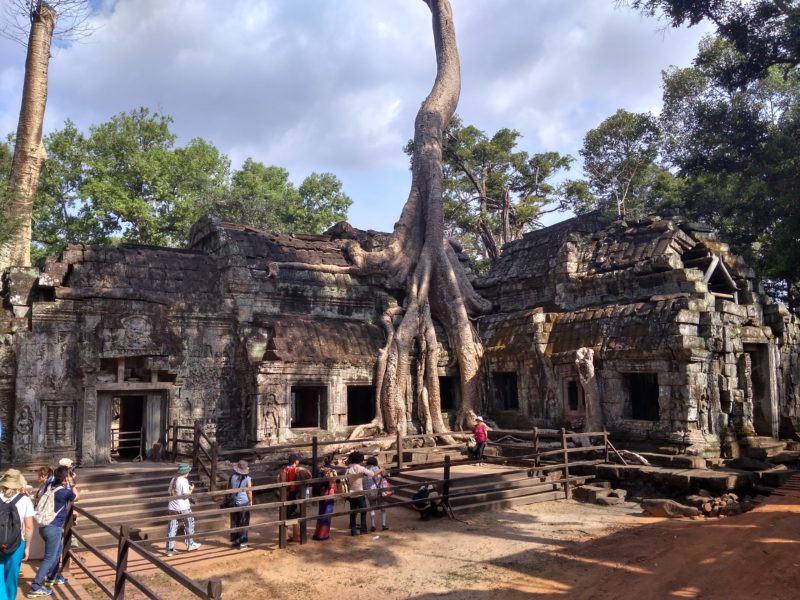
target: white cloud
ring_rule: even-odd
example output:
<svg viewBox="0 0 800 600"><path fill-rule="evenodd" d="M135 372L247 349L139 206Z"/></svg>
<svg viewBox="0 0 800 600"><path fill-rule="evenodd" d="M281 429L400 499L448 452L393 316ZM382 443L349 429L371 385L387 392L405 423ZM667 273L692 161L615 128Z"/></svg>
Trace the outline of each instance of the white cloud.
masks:
<svg viewBox="0 0 800 600"><path fill-rule="evenodd" d="M394 222L404 201L403 182L408 179L407 160L401 149L413 132L414 113L431 86L435 70L429 13L424 3L405 0L239 0L228 2L208 0L108 0L94 20L98 28L86 42L57 50L52 61L46 129L58 128L68 116L82 128L143 105L173 116L181 142L200 136L211 140L237 163L247 157L287 167L297 181L313 170L337 172L357 203L351 212L359 226L387 229ZM585 132L618 108L641 111L660 106L660 70L671 64L689 64L702 30L659 30L660 24L598 0L452 0L462 61L463 86L459 112L465 121L488 131L511 126L524 134L522 145L530 151L551 150L576 153ZM16 128L24 53L8 42L0 41L0 126L5 133Z"/></svg>

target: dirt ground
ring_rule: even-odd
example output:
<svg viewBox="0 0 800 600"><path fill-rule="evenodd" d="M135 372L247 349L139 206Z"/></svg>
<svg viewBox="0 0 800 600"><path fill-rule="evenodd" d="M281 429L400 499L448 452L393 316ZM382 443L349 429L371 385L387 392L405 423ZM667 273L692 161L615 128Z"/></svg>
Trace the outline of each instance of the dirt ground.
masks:
<svg viewBox="0 0 800 600"><path fill-rule="evenodd" d="M529 599L560 598L601 600L714 599L784 599L800 598L800 498L774 497L754 511L735 517L701 520L663 520L643 516L637 504L603 507L568 501L542 503L501 512L470 515L462 522L444 519L422 522L407 510L390 511L390 531L352 538L340 517L330 541L291 546L283 552L274 547L274 539L251 539L255 548L242 552L230 550L224 544L206 543L201 551L172 558L169 563L198 580L217 577L223 580L224 597L238 600L267 598L312 600L317 598L386 599ZM187 597L161 574L152 574L142 565L142 575L169 600ZM87 598L102 597L85 583Z"/></svg>

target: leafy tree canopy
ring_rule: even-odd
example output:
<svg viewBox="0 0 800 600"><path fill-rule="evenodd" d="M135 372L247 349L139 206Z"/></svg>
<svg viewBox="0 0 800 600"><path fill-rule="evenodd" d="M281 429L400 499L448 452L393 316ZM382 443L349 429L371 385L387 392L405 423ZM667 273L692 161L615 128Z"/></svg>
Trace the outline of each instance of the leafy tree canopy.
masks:
<svg viewBox="0 0 800 600"><path fill-rule="evenodd" d="M296 231L319 233L337 221L345 218L351 201L342 191L342 184L332 173L312 174L297 188L290 180L287 170L247 159L240 169L232 171L229 159L210 142L197 137L183 146L177 146L170 117L141 108L114 116L107 122L94 126L85 135L70 120L44 139L49 158L45 161L35 204L33 240L34 255L40 260L46 255L57 254L65 243L113 243L118 241L170 246L185 244L191 224L204 214L213 214L224 220L276 231ZM3 152L9 149L3 145L0 149L0 167L4 175Z"/></svg>
<svg viewBox="0 0 800 600"><path fill-rule="evenodd" d="M668 211L680 204L680 184L667 169L658 162L661 139L661 131L656 117L648 113L632 113L621 109L587 133L580 151L587 180L569 180L564 186L564 194L568 205L578 214L598 210L617 216L638 217L648 213Z"/></svg>
<svg viewBox="0 0 800 600"><path fill-rule="evenodd" d="M664 153L685 182L683 213L714 225L739 253L745 256L758 271L780 290L782 298L796 309L800 304L800 204L795 193L800 186L800 74L798 67L788 70L772 66L764 76L735 91L728 89L724 66L744 59L732 44L719 38L708 38L701 43L699 54L692 67L684 69L673 68L664 73L664 104L661 121L664 137Z"/></svg>
<svg viewBox="0 0 800 600"><path fill-rule="evenodd" d="M519 238L524 232L540 226L539 219L544 213L560 209L561 188L551 180L558 172L569 168L574 158L554 152L530 154L517 148L521 133L504 127L491 136L471 125L464 125L459 116L453 116L446 130L443 150L444 188L443 198L446 233L460 240L469 255L480 263L497 257L503 243ZM409 142L405 152L412 153L413 145Z"/></svg>
<svg viewBox="0 0 800 600"><path fill-rule="evenodd" d="M672 26L695 25L704 20L715 24L717 36L728 41L737 52L736 60L722 64L717 83L727 88L741 87L752 81L764 78L772 67L790 69L800 63L800 2L793 0L630 0L631 5L649 14L663 14Z"/></svg>

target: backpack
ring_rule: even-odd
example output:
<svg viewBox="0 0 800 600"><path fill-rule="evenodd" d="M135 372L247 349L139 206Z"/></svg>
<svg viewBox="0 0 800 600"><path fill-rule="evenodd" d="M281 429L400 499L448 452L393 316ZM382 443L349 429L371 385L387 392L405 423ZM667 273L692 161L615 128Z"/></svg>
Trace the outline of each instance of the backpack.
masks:
<svg viewBox="0 0 800 600"><path fill-rule="evenodd" d="M17 494L11 502L0 502L0 555L8 556L14 553L21 543L22 525L16 505L21 498L21 494Z"/></svg>
<svg viewBox="0 0 800 600"><path fill-rule="evenodd" d="M54 507L55 503L55 493L65 487L59 486L57 487L48 489L37 502L34 518L39 525L43 527L51 524L64 507L56 511Z"/></svg>
<svg viewBox="0 0 800 600"><path fill-rule="evenodd" d="M350 493L349 483L346 477L344 476L337 480L336 485L336 494L345 494L345 495Z"/></svg>

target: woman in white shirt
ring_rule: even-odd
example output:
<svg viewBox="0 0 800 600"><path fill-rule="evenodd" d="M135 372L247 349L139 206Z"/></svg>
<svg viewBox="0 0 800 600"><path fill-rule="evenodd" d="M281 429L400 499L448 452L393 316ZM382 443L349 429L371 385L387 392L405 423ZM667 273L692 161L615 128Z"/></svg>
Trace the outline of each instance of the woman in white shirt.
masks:
<svg viewBox="0 0 800 600"><path fill-rule="evenodd" d="M21 529L19 544L10 554L0 552L0 600L14 600L17 595L18 579L22 560L27 560L29 553L29 547L24 540L31 540L33 535L33 519L35 511L31 500L26 494L27 483L19 470L9 468L0 479L0 501L14 505L19 514Z"/></svg>

